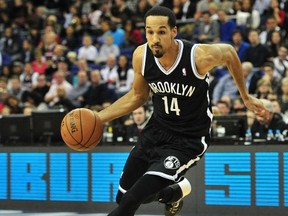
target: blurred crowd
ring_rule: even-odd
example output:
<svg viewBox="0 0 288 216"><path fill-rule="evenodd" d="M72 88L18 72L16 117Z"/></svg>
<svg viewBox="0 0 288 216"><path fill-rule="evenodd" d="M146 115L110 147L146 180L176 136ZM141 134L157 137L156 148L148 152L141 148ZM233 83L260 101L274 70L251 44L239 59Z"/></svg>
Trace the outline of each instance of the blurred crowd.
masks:
<svg viewBox="0 0 288 216"><path fill-rule="evenodd" d="M178 21L178 38L186 39L195 43L214 43L221 42L231 44L237 52L242 63L242 67L249 92L259 98L267 100L272 104L271 112L286 124L288 120L288 1L284 0L60 0L45 0L41 1L31 0L0 0L0 115L19 114L30 114L35 110L43 110L63 108L68 111L80 107L86 107L98 111L108 106L128 91L132 85L134 74L131 64L132 54L136 47L146 42L143 22L145 12L155 5L161 5L171 8L174 12ZM251 128L257 119L250 113L246 111L233 80L225 67L217 67L210 73L210 96L213 103L213 110L216 115L224 115L234 113L247 114L251 120L248 124ZM133 119L131 114L119 122L130 126ZM152 107L147 104L148 110Z"/></svg>

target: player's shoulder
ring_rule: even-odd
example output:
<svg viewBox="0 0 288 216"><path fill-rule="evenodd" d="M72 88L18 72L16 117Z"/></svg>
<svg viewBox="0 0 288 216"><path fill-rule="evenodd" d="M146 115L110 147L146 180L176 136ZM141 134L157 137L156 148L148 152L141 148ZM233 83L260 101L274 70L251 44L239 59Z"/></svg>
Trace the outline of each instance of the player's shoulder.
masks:
<svg viewBox="0 0 288 216"><path fill-rule="evenodd" d="M135 49L133 54L133 58L142 58L143 55L147 45L146 43L144 44L143 44L139 46Z"/></svg>
<svg viewBox="0 0 288 216"><path fill-rule="evenodd" d="M133 55L133 63L134 71L138 71L137 70L141 71L143 58L145 50L146 50L146 46L148 45L144 44L139 46L134 50Z"/></svg>

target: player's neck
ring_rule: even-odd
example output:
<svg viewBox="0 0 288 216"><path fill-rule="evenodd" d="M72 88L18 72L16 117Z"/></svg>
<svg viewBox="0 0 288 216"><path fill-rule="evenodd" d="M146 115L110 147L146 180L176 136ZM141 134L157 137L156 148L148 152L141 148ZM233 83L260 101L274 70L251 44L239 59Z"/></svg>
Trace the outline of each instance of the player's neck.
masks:
<svg viewBox="0 0 288 216"><path fill-rule="evenodd" d="M180 46L178 41L176 40L174 40L174 41L171 46L171 47L167 53L162 57L158 59L160 64L163 65L161 66L167 70L171 68L175 62L177 58L179 52Z"/></svg>

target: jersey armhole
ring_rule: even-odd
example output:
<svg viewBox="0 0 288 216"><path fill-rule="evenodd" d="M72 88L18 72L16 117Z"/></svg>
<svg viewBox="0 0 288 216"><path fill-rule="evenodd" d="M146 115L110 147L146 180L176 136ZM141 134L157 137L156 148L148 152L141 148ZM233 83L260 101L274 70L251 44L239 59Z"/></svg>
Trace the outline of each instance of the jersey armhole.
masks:
<svg viewBox="0 0 288 216"><path fill-rule="evenodd" d="M191 49L191 66L194 74L197 78L202 80L206 78L206 75L203 75L199 74L197 68L195 64L195 52L196 48L200 45L199 44L195 44Z"/></svg>
<svg viewBox="0 0 288 216"><path fill-rule="evenodd" d="M143 55L142 60L142 69L141 73L144 78L145 69L146 59L147 52L147 48L148 44L146 43L144 47Z"/></svg>

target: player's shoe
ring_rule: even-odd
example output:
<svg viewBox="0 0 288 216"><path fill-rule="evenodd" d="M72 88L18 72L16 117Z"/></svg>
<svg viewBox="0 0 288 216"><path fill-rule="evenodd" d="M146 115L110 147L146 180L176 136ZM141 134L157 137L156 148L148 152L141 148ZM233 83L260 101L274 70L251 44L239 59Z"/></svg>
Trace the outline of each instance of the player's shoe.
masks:
<svg viewBox="0 0 288 216"><path fill-rule="evenodd" d="M165 204L164 213L165 216L178 216L178 212L179 214L181 210L183 205L183 199L181 199L178 201L173 203Z"/></svg>
<svg viewBox="0 0 288 216"><path fill-rule="evenodd" d="M164 215L167 216L178 216L183 206L183 198L188 195L191 191L191 186L189 182L185 177L183 180L178 183L174 184L170 186L168 186L174 190L174 198L174 200L178 200L177 201L166 203L165 202Z"/></svg>

